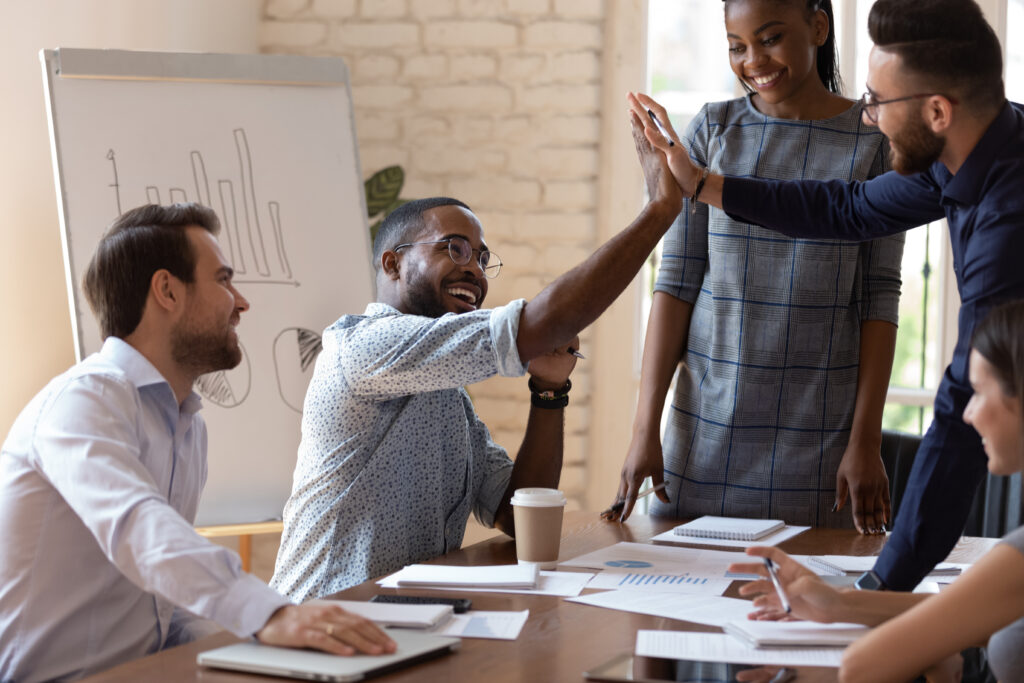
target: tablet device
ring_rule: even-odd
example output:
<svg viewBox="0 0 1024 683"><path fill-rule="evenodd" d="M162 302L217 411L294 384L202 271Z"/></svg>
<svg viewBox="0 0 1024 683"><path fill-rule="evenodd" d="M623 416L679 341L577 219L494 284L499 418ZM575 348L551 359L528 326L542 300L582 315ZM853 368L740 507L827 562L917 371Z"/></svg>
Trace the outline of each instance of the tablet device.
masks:
<svg viewBox="0 0 1024 683"><path fill-rule="evenodd" d="M415 631L385 629L398 646L396 652L388 655L363 655L341 656L320 652L271 646L249 641L200 653L197 658L197 664L210 667L308 680L339 682L359 681L365 678L408 666L420 661L455 651L462 642L457 638L430 635Z"/></svg>
<svg viewBox="0 0 1024 683"><path fill-rule="evenodd" d="M770 674L769 683L783 683L794 680L796 673L794 669L788 668L718 662L710 662L637 656L630 653L625 653L591 670L584 672L584 679L612 683L628 681L635 683L665 683L669 682L706 683L710 681L728 683L736 682L736 676L739 672L754 669L760 669Z"/></svg>

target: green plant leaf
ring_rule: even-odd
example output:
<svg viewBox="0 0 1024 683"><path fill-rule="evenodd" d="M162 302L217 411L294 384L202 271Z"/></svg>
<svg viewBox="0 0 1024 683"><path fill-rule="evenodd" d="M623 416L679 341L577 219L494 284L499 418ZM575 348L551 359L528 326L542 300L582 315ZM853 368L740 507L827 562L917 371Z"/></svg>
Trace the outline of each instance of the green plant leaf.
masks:
<svg viewBox="0 0 1024 683"><path fill-rule="evenodd" d="M390 209L399 196L404 180L404 171L401 166L396 165L387 167L375 173L368 179L364 183L368 217L372 217L379 213Z"/></svg>

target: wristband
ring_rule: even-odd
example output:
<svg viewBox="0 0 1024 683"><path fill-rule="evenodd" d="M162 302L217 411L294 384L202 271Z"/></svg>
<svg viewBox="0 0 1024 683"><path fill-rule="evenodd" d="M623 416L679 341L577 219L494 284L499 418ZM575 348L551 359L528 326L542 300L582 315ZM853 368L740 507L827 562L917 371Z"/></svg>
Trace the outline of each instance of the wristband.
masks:
<svg viewBox="0 0 1024 683"><path fill-rule="evenodd" d="M701 177L696 187L695 191L690 199L691 205L691 215L695 214L698 198L710 174L710 170L707 166L703 169Z"/></svg>
<svg viewBox="0 0 1024 683"><path fill-rule="evenodd" d="M532 377L528 380L528 386L531 392L531 405L539 408L548 409L560 409L565 407L568 402L568 393L571 389L572 385L571 380L567 379L564 386L556 390L541 390L536 387Z"/></svg>

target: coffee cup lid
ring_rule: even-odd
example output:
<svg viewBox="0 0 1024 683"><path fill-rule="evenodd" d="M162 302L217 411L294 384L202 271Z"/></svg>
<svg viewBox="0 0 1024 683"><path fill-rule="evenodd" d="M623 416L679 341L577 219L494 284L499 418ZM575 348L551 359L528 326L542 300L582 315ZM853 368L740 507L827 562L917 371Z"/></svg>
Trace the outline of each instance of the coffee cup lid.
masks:
<svg viewBox="0 0 1024 683"><path fill-rule="evenodd" d="M560 491L556 489L544 488L521 488L515 490L514 494L510 501L512 505L528 507L564 506L567 500L564 494Z"/></svg>

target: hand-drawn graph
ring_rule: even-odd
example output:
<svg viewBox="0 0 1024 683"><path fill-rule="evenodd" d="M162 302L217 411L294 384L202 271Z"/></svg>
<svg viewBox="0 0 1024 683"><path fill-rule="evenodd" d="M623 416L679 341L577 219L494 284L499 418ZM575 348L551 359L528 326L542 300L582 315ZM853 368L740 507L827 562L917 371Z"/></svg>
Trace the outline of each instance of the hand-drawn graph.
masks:
<svg viewBox="0 0 1024 683"><path fill-rule="evenodd" d="M285 404L297 412L301 413L305 395L315 364L315 360L323 348L321 335L314 331L302 328L286 328L279 333L273 342L273 352L276 374L280 395Z"/></svg>
<svg viewBox="0 0 1024 683"><path fill-rule="evenodd" d="M249 394L251 388L252 370L248 355L243 345L239 343L242 353L242 360L239 365L232 369L219 371L202 375L195 381L195 389L206 399L224 408L233 408L242 404Z"/></svg>

